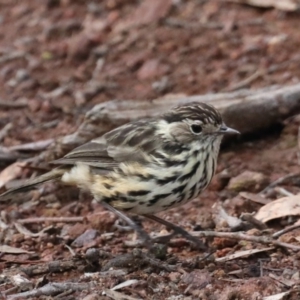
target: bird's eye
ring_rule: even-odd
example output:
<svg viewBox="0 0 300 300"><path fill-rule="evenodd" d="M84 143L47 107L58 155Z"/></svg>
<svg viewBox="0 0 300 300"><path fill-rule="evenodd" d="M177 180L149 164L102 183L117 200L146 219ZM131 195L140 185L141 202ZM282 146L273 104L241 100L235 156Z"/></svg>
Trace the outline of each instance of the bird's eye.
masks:
<svg viewBox="0 0 300 300"><path fill-rule="evenodd" d="M200 134L202 132L202 128L201 125L197 124L193 124L192 123L191 128L192 133L196 134Z"/></svg>

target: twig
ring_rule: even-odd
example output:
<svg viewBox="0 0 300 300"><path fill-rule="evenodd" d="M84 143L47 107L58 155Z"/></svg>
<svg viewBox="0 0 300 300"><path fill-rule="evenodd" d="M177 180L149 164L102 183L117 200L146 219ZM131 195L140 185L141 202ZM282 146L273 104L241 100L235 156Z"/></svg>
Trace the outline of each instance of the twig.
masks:
<svg viewBox="0 0 300 300"><path fill-rule="evenodd" d="M269 199L267 199L265 198L260 195L251 193L249 192L241 192L238 194L242 197L252 201L259 204L264 205L268 204L269 203L273 201Z"/></svg>
<svg viewBox="0 0 300 300"><path fill-rule="evenodd" d="M49 218L41 217L36 217L32 218L22 219L18 220L18 223L22 224L37 223L51 222L58 223L69 223L78 222L82 222L86 219L83 217L47 217Z"/></svg>
<svg viewBox="0 0 300 300"><path fill-rule="evenodd" d="M271 273L270 272L269 277L278 282L282 284L288 288L290 288L296 284L297 283L293 280L290 280L281 276L276 276L275 274ZM283 299L282 297L281 299Z"/></svg>
<svg viewBox="0 0 300 300"><path fill-rule="evenodd" d="M249 223L250 223L255 227L261 230L264 230L268 228L265 223L262 222L257 219L252 215L254 214L247 213L243 213L240 218L242 219L240 220L247 221Z"/></svg>
<svg viewBox="0 0 300 300"><path fill-rule="evenodd" d="M28 277L49 273L61 273L76 269L81 267L87 263L85 261L78 258L71 258L73 259L66 260L62 260L52 261L45 263L35 265L31 265L27 267L22 267L21 269Z"/></svg>
<svg viewBox="0 0 300 300"><path fill-rule="evenodd" d="M132 251L134 257L142 259L144 262L151 266L155 268L162 269L169 272L176 270L177 268L178 267L167 264L160 260L155 259L144 253L139 249L134 249L133 252Z"/></svg>
<svg viewBox="0 0 300 300"><path fill-rule="evenodd" d="M274 190L280 194L285 197L290 197L295 196L294 194L281 187L275 187Z"/></svg>
<svg viewBox="0 0 300 300"><path fill-rule="evenodd" d="M0 108L5 109L12 109L23 108L28 106L28 101L25 99L21 99L17 101L10 101L0 100Z"/></svg>
<svg viewBox="0 0 300 300"><path fill-rule="evenodd" d="M278 179L272 183L262 190L259 194L263 194L267 192L270 189L280 184L284 183L289 180L295 178L300 177L300 173L298 172L299 173L295 173L289 174Z"/></svg>
<svg viewBox="0 0 300 300"><path fill-rule="evenodd" d="M285 234L286 233L287 233L296 229L300 228L300 221L299 223L297 222L299 224L295 224L291 226L285 228L279 231L275 232L272 236L272 238L276 239Z"/></svg>
<svg viewBox="0 0 300 300"><path fill-rule="evenodd" d="M297 153L298 159L298 163L300 166L300 127L299 125L298 132L298 149Z"/></svg>
<svg viewBox="0 0 300 300"><path fill-rule="evenodd" d="M300 250L300 246L298 246L282 242L275 240L271 237L267 236L252 236L239 232L229 232L231 233L225 232L203 231L197 231L199 232L194 231L189 233L191 234L198 237L213 237L228 238L238 240L244 240L256 243L258 243L277 246L287 248L295 251L299 251Z"/></svg>
<svg viewBox="0 0 300 300"><path fill-rule="evenodd" d="M262 70L258 70L250 76L226 89L227 92L232 92L234 91L245 87L257 79L267 73Z"/></svg>
<svg viewBox="0 0 300 300"><path fill-rule="evenodd" d="M27 157L27 154L26 156L23 154L17 153L13 153L8 151L7 148L3 147L0 146L0 159L1 163L6 162L4 163L11 162L12 162L18 159Z"/></svg>
<svg viewBox="0 0 300 300"><path fill-rule="evenodd" d="M94 285L91 283L80 283L67 282L63 283L49 283L42 287L29 291L11 295L6 296L8 297L6 298L10 300L15 299L25 299L30 297L49 296L57 295L58 294L63 293L68 290L72 290L73 292L77 291L90 290Z"/></svg>
<svg viewBox="0 0 300 300"><path fill-rule="evenodd" d="M0 65L4 63L9 62L9 61L21 58L26 58L26 56L25 52L16 51L11 53L10 53L0 56Z"/></svg>
<svg viewBox="0 0 300 300"><path fill-rule="evenodd" d="M13 125L12 123L9 123L7 124L1 129L0 134L0 141L1 141L7 136L8 132L12 129Z"/></svg>
<svg viewBox="0 0 300 300"><path fill-rule="evenodd" d="M177 268L176 267L165 263L160 260L155 259L144 253L139 249L132 249L134 250L130 253L119 255L115 257L109 261L102 267L102 271L106 271L112 268L130 268L145 265L149 265L155 268L161 269L169 272L173 271Z"/></svg>
<svg viewBox="0 0 300 300"><path fill-rule="evenodd" d="M173 27L183 28L192 30L193 29L197 30L198 29L221 29L223 28L223 24L214 22L206 23L208 22L203 23L197 22L190 22L186 21L176 18L170 18L172 17L168 18L163 22L168 26Z"/></svg>
<svg viewBox="0 0 300 300"><path fill-rule="evenodd" d="M241 251L236 252L232 254L230 254L226 256L218 258L215 259L216 262L226 262L234 259L243 257L252 255L258 253L267 251L272 250L275 248L273 247L266 247L268 248L258 249L252 249Z"/></svg>
<svg viewBox="0 0 300 300"><path fill-rule="evenodd" d="M45 140L34 142L18 145L12 146L7 148L7 150L12 151L38 151L46 149L46 148L54 142L54 139L48 139L46 140Z"/></svg>

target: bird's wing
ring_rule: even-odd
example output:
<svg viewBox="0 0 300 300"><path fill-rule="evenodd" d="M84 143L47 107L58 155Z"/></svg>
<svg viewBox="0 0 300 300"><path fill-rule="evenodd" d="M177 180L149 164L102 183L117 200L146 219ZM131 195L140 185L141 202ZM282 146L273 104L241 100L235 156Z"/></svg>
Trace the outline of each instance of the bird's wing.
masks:
<svg viewBox="0 0 300 300"><path fill-rule="evenodd" d="M163 140L155 135L155 128L150 121L138 121L136 122L130 123L117 128L94 140L76 148L61 159L54 161L55 164L72 165L80 162L91 166L97 172L104 172L113 170L116 167L122 162L129 161L134 161L143 163L147 163L147 156L156 149L163 143Z"/></svg>

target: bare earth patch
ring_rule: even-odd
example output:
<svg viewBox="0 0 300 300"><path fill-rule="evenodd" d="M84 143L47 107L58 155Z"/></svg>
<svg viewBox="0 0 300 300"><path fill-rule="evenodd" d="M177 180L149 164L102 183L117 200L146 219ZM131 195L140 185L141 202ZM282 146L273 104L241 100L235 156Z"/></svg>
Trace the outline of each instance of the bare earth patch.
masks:
<svg viewBox="0 0 300 300"><path fill-rule="evenodd" d="M70 188L48 183L9 202L0 204L0 299L167 299L171 300L184 299L230 300L237 299L299 299L299 255L300 243L299 206L300 181L298 132L300 117L296 115L265 131L231 141L225 144L220 155L217 173L210 186L200 197L182 207L158 214L163 218L181 226L204 241L215 252L209 256L195 248L181 237L173 237L167 245L157 245L149 252L139 246L136 235L112 214L93 202L89 195ZM298 83L300 76L299 12L249 6L232 1L106 0L102 1L58 0L36 1L14 1L0 0L0 192L20 183L24 179L44 172L48 166L42 163L33 167L27 162L15 162L37 155L57 138L73 133L83 121L85 114L96 104L115 99L140 101L154 99L168 94L191 95L260 88L276 85L286 86ZM155 236L169 235L166 229L155 223L140 217L135 220L141 222L145 230Z"/></svg>

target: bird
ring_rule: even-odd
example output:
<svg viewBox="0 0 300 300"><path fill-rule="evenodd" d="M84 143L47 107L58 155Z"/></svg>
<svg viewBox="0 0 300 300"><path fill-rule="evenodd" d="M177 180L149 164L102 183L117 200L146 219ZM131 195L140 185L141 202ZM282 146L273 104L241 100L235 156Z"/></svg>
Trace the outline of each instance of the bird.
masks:
<svg viewBox="0 0 300 300"><path fill-rule="evenodd" d="M30 189L37 185L50 180L60 181L68 185L74 185L91 193L95 200L114 213L134 229L142 240L149 245L151 239L148 234L129 217L127 213L144 216L164 225L168 228L190 240L202 249L206 248L200 240L190 234L181 227L156 216L155 214L184 204L198 197L211 181L216 170L218 156L222 137L226 134L239 134L237 130L226 126L219 111L211 105L203 102L193 102L175 107L155 117L131 122L116 128L93 140L76 148L61 158L52 162L54 168L47 173L28 181L24 185L7 191L0 195L0 201L10 199L16 193Z"/></svg>

